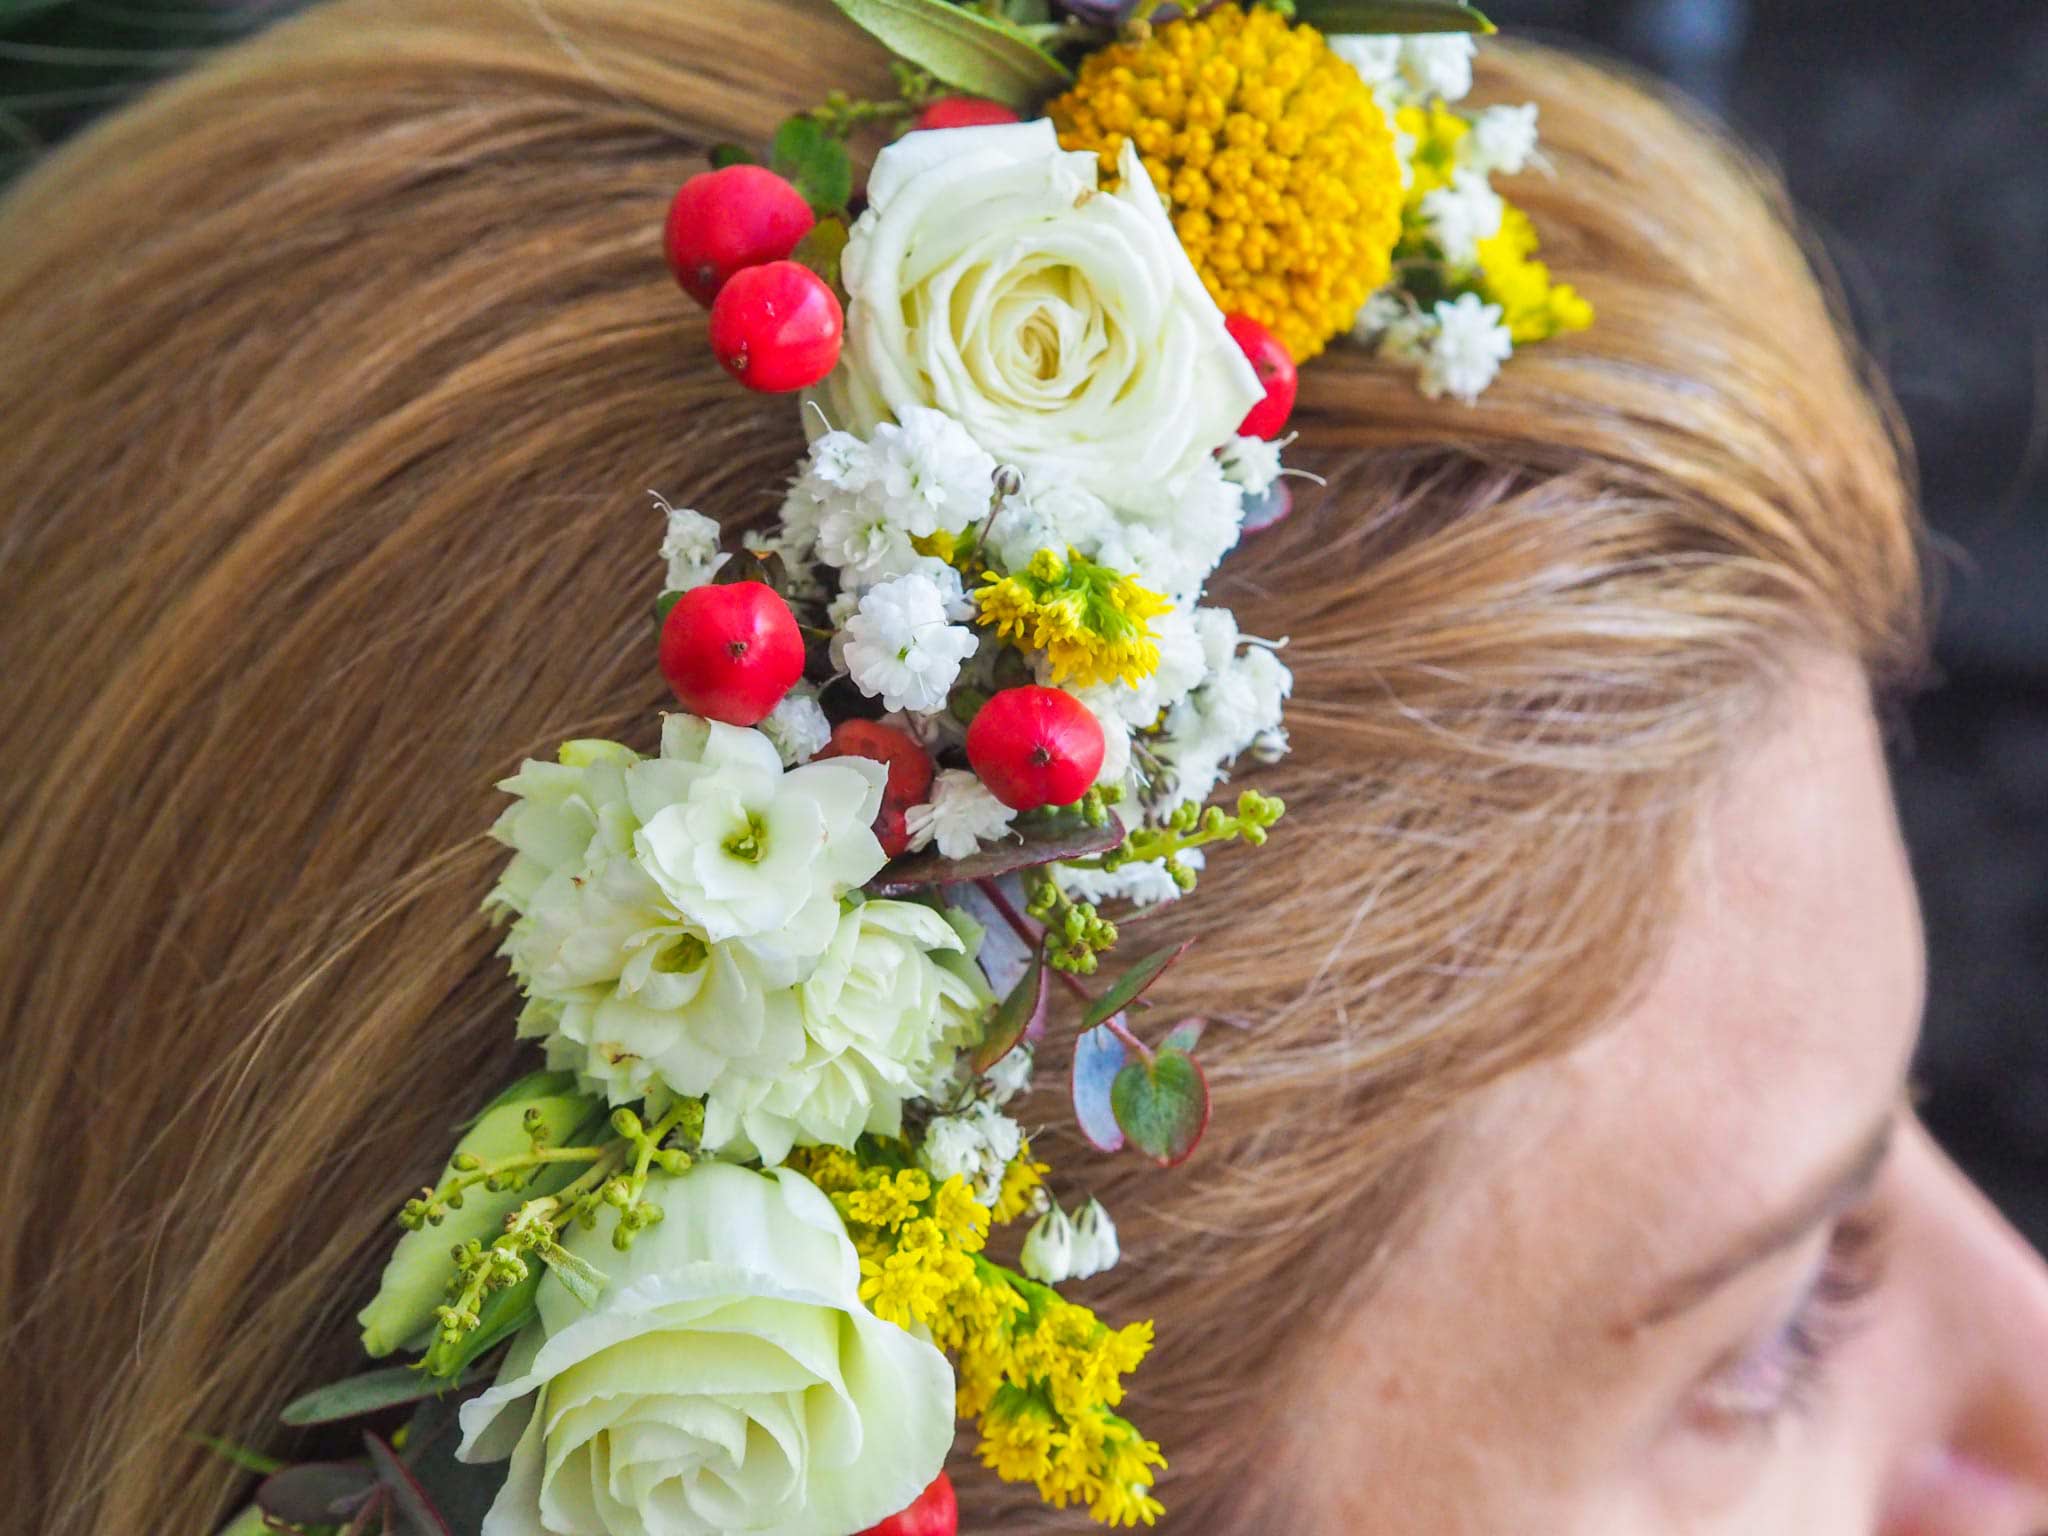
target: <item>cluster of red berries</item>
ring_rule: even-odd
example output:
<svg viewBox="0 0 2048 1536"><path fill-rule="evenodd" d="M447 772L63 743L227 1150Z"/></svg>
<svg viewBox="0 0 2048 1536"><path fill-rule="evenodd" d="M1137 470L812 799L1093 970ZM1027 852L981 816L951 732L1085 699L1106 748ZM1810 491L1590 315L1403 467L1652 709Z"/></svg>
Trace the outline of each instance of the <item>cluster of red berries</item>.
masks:
<svg viewBox="0 0 2048 1536"><path fill-rule="evenodd" d="M699 716L739 726L755 726L770 714L802 677L805 661L804 637L788 604L774 589L757 580L694 587L677 598L664 618L660 638L660 668L682 706ZM1053 688L1022 686L1001 690L983 704L970 724L966 744L970 765L995 797L1018 812L1073 804L1084 796L1100 771L1106 747L1099 722L1074 696ZM875 834L892 858L908 849L907 811L927 798L935 768L925 749L902 729L856 718L839 723L821 757L856 755L884 764L889 775Z"/></svg>

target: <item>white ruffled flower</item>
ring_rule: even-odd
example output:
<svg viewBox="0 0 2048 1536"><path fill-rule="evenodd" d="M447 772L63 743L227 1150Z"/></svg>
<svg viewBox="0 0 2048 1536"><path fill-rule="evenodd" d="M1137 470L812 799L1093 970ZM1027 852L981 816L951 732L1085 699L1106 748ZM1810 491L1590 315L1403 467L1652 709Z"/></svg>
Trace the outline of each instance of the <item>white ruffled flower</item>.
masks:
<svg viewBox="0 0 2048 1536"><path fill-rule="evenodd" d="M787 537L813 548L817 559L834 568L851 584L869 585L914 571L930 573L946 568L941 561L919 554L912 541L943 532L957 534L989 514L996 463L954 420L933 409L910 408L897 420L875 424L866 442L845 431L826 432L813 443L808 463L787 494L781 514Z"/></svg>
<svg viewBox="0 0 2048 1536"><path fill-rule="evenodd" d="M1092 1197L1073 1217L1074 1235L1071 1265L1071 1278L1085 1280L1114 1268L1120 1259L1120 1247L1115 1227L1108 1213L1098 1200Z"/></svg>
<svg viewBox="0 0 2048 1536"><path fill-rule="evenodd" d="M802 1054L792 1061L765 1054L729 1063L706 1101L705 1145L722 1149L751 1150L767 1163L781 1162L793 1144L851 1147L863 1132L892 1137L900 1133L902 1103L918 1096L947 1037L966 1032L976 1021L984 998L962 974L940 960L966 951L964 941L943 915L919 903L869 900L845 916L829 949L793 994L801 1022Z"/></svg>
<svg viewBox="0 0 2048 1536"><path fill-rule="evenodd" d="M961 1112L933 1117L918 1152L919 1164L938 1182L957 1176L967 1181L982 1204L992 1204L1001 1187L1006 1169L1022 1151L1022 1130L990 1100L978 1100ZM1026 1055L1025 1072L1029 1071L1028 1048L1020 1045L1009 1056Z"/></svg>
<svg viewBox="0 0 2048 1536"><path fill-rule="evenodd" d="M1281 475L1283 442L1256 437L1239 436L1233 438L1220 455L1220 462L1226 478L1241 488L1246 495L1255 496L1264 494Z"/></svg>
<svg viewBox="0 0 2048 1536"><path fill-rule="evenodd" d="M1485 303L1477 294L1466 293L1454 301L1439 301L1434 308L1436 331L1423 358L1419 387L1425 396L1433 399L1448 394L1470 404L1489 386L1513 350L1512 336L1498 305Z"/></svg>
<svg viewBox="0 0 2048 1536"><path fill-rule="evenodd" d="M1401 38L1399 69L1401 81L1411 99L1423 101L1433 98L1449 103L1459 102L1472 91L1474 63L1476 40L1466 33L1409 35Z"/></svg>
<svg viewBox="0 0 2048 1536"><path fill-rule="evenodd" d="M665 591L687 591L708 583L729 557L720 550L721 530L715 521L691 509L674 507L657 493L651 493L658 509L666 516L666 532L659 552L665 564Z"/></svg>
<svg viewBox="0 0 2048 1536"><path fill-rule="evenodd" d="M909 808L905 822L912 850L921 850L936 843L941 856L950 859L970 858L982 844L1006 836L1017 813L997 799L970 770L945 769L935 777L931 801Z"/></svg>
<svg viewBox="0 0 2048 1536"><path fill-rule="evenodd" d="M1022 1246L1018 1265L1026 1276L1043 1284L1055 1286L1075 1277L1075 1233L1072 1220L1055 1200L1031 1228Z"/></svg>
<svg viewBox="0 0 2048 1536"><path fill-rule="evenodd" d="M1505 211L1504 201L1491 187L1484 173L1462 168L1455 172L1450 185L1427 193L1420 204L1423 218L1446 263L1455 268L1469 268L1477 263L1479 243L1498 234Z"/></svg>
<svg viewBox="0 0 2048 1536"><path fill-rule="evenodd" d="M1473 121L1471 131L1461 148L1461 163L1480 175L1494 174L1515 175L1524 170L1535 153L1538 142L1538 105L1531 103L1522 105L1494 105L1482 110Z"/></svg>
<svg viewBox="0 0 2048 1536"><path fill-rule="evenodd" d="M1094 153L1062 150L1051 122L912 132L882 151L868 182L869 205L851 231L841 268L849 298L843 358L818 395L828 420L862 433L923 405L940 409L996 458L1024 469L1051 467L1116 507L1176 485L1220 445L1264 391L1189 260L1134 145L1126 149L1115 191L1100 192Z"/></svg>
<svg viewBox="0 0 2048 1536"><path fill-rule="evenodd" d="M971 629L948 623L944 599L937 585L920 573L890 579L864 592L855 613L845 621L842 657L850 677L865 696L880 698L886 709L929 713L943 709L964 661L976 651L979 641Z"/></svg>
<svg viewBox="0 0 2048 1536"><path fill-rule="evenodd" d="M859 1297L859 1258L827 1196L791 1170L757 1173L725 1164L702 1163L682 1175L652 1174L646 1193L666 1214L621 1253L610 1242L618 1213L602 1206L594 1230L569 1229L564 1246L606 1277L596 1307L586 1309L551 1272L539 1282L536 1319L515 1339L492 1387L460 1407L460 1458L470 1462L510 1461L505 1480L481 1526L484 1536L843 1536L887 1518L911 1503L942 1467L955 1433L954 1374L930 1342L876 1318Z"/></svg>
<svg viewBox="0 0 2048 1536"><path fill-rule="evenodd" d="M798 683L756 727L775 745L785 767L807 762L829 743L832 726L819 703L816 690L807 684Z"/></svg>

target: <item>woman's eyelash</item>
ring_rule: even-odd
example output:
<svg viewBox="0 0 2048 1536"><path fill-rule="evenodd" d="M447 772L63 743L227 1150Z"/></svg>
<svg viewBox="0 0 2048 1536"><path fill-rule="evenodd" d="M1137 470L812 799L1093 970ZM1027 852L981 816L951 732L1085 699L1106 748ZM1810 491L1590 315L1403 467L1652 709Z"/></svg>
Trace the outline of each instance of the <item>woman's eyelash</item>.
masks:
<svg viewBox="0 0 2048 1536"><path fill-rule="evenodd" d="M1741 1427L1768 1426L1787 1414L1807 1409L1837 1349L1855 1333L1862 1320L1863 1304L1882 1283L1885 1266L1885 1224L1877 1211L1869 1209L1845 1215L1833 1232L1819 1274L1790 1317L1763 1343L1715 1371L1701 1387L1696 1400L1700 1412L1712 1425Z"/></svg>

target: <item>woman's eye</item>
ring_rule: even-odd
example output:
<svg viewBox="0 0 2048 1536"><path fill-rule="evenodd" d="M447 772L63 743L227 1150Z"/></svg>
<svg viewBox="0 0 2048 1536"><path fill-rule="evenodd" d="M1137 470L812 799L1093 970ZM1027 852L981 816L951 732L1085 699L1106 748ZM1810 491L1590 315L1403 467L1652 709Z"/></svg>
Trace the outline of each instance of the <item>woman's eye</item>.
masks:
<svg viewBox="0 0 2048 1536"><path fill-rule="evenodd" d="M1867 1210L1846 1215L1832 1232L1822 1264L1790 1314L1766 1336L1715 1367L1695 1391L1687 1412L1699 1428L1718 1433L1768 1427L1789 1414L1805 1410L1813 1400L1837 1351L1864 1321L1865 1304L1882 1283L1885 1257L1884 1229L1878 1213Z"/></svg>

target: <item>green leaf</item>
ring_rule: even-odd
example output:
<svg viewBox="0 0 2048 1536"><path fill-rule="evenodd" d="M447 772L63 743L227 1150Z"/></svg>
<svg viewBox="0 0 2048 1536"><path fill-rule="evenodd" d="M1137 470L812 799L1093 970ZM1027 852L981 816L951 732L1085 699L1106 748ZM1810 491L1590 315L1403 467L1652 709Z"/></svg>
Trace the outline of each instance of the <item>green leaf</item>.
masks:
<svg viewBox="0 0 2048 1536"><path fill-rule="evenodd" d="M1121 975L1111 987L1091 1004L1084 1015L1082 1028L1090 1028L1100 1024L1123 1010L1136 999L1189 948L1189 941L1144 955Z"/></svg>
<svg viewBox="0 0 2048 1536"><path fill-rule="evenodd" d="M834 0L839 9L898 56L961 91L1002 102L1021 111L1032 110L1045 97L1058 91L1072 78L1067 69L1009 25L939 0Z"/></svg>
<svg viewBox="0 0 2048 1536"><path fill-rule="evenodd" d="M1016 828L1013 836L986 845L966 859L948 860L934 850L893 861L871 885L872 893L887 897L903 896L930 886L994 878L1022 868L1098 854L1120 845L1126 832L1120 820L1112 813L1102 827L1091 826L1079 813L1037 819Z"/></svg>
<svg viewBox="0 0 2048 1536"><path fill-rule="evenodd" d="M450 1389L450 1383L405 1366L381 1368L319 1388L290 1402L279 1415L283 1423L296 1427L329 1423L366 1416L394 1406L417 1402Z"/></svg>
<svg viewBox="0 0 2048 1536"><path fill-rule="evenodd" d="M813 117L798 115L787 119L776 132L771 149L771 169L791 182L814 209L822 214L844 209L852 195L852 168L845 144Z"/></svg>
<svg viewBox="0 0 2048 1536"><path fill-rule="evenodd" d="M743 548L732 552L712 579L711 585L725 585L749 582L759 582L786 596L788 577L779 552L772 552L765 557L753 550Z"/></svg>
<svg viewBox="0 0 2048 1536"><path fill-rule="evenodd" d="M375 1492L378 1485L374 1472L357 1462L290 1465L268 1478L256 1489L255 1502L269 1518L292 1525L313 1526L351 1518Z"/></svg>
<svg viewBox="0 0 2048 1536"><path fill-rule="evenodd" d="M1132 1144L1162 1165L1169 1168L1185 1161L1195 1148L1207 1124L1211 1107L1206 1080L1194 1058L1177 1049L1161 1048L1149 1062L1141 1059L1128 1062L1118 1073L1111 1088L1111 1105L1117 1123Z"/></svg>
<svg viewBox="0 0 2048 1536"><path fill-rule="evenodd" d="M510 1084L466 1122L456 1128L459 1135L471 1129L487 1115L502 1106L543 1098L576 1093L578 1080L573 1072L543 1070L528 1074Z"/></svg>
<svg viewBox="0 0 2048 1536"><path fill-rule="evenodd" d="M558 1244L552 1244L540 1250L540 1256L563 1286L587 1309L596 1307L606 1280L602 1271Z"/></svg>
<svg viewBox="0 0 2048 1536"><path fill-rule="evenodd" d="M1420 34L1447 33L1492 34L1496 29L1492 22L1476 8L1459 0L1296 0L1296 18L1327 34Z"/></svg>
<svg viewBox="0 0 2048 1536"><path fill-rule="evenodd" d="M1026 970L995 1009L982 1039L970 1059L975 1074L986 1073L1008 1054L1024 1037L1033 1022L1043 1014L1046 994L1044 952L1042 945L1033 950Z"/></svg>
<svg viewBox="0 0 2048 1536"><path fill-rule="evenodd" d="M542 1271L530 1265L527 1278L488 1294L478 1312L479 1325L451 1345L436 1340L420 1363L427 1378L445 1383L461 1375L470 1364L523 1327L536 1315L536 1297Z"/></svg>
<svg viewBox="0 0 2048 1536"><path fill-rule="evenodd" d="M266 1476L281 1471L285 1464L280 1460L216 1436L196 1434L188 1437L208 1449L222 1459L246 1471Z"/></svg>
<svg viewBox="0 0 2048 1536"><path fill-rule="evenodd" d="M664 627L669 613L684 594L681 590L668 590L661 593L656 600L653 611L657 632Z"/></svg>
<svg viewBox="0 0 2048 1536"><path fill-rule="evenodd" d="M1191 1017L1181 1021L1173 1027L1161 1042L1160 1048L1174 1050L1192 1055L1204 1033L1209 1022L1205 1017Z"/></svg>
<svg viewBox="0 0 2048 1536"><path fill-rule="evenodd" d="M712 147L707 158L715 170L743 164L759 164L758 156L744 146L732 143L722 143Z"/></svg>
<svg viewBox="0 0 2048 1536"><path fill-rule="evenodd" d="M843 218L830 217L821 220L802 238L792 252L790 258L815 272L830 286L836 290L841 288L841 260L849 238L849 227Z"/></svg>

